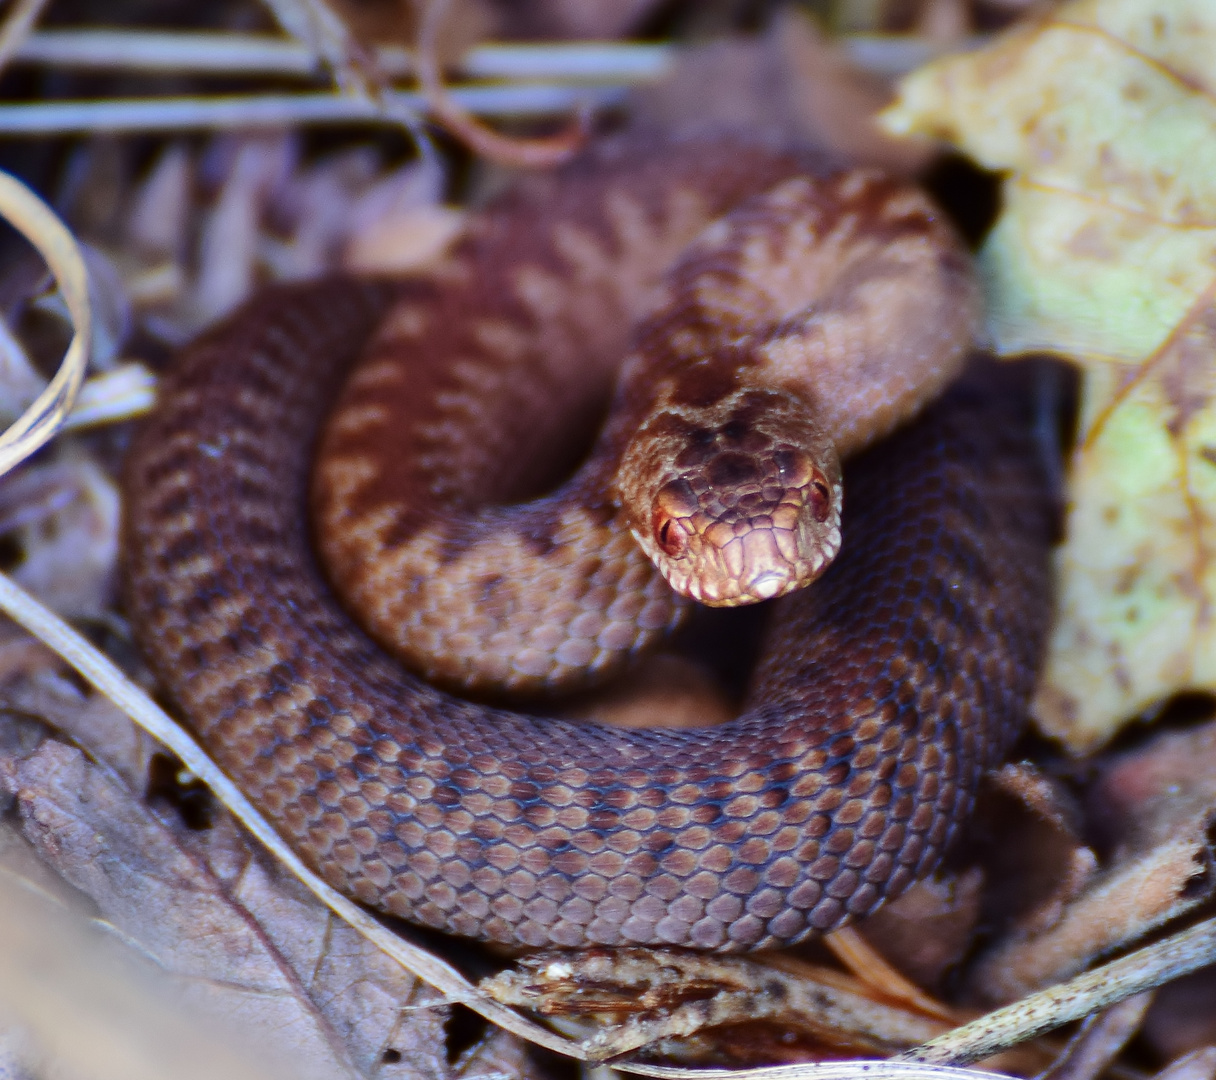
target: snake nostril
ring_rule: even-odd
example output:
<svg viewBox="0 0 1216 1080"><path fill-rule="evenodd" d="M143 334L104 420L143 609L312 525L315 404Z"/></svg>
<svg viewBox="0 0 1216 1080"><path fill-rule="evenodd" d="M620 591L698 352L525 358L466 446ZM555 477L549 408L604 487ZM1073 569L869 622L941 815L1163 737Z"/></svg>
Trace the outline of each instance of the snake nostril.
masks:
<svg viewBox="0 0 1216 1080"><path fill-rule="evenodd" d="M698 507L697 496L688 481L682 478L678 478L663 485L657 493L652 504L651 525L654 538L659 547L668 557L675 558L683 554L687 546L687 530L679 524L679 519L687 518L695 512Z"/></svg>
<svg viewBox="0 0 1216 1080"><path fill-rule="evenodd" d="M816 477L808 486L807 500L811 508L812 513L818 522L826 521L831 509L831 490L826 481Z"/></svg>
<svg viewBox="0 0 1216 1080"><path fill-rule="evenodd" d="M683 530L673 527L673 519L667 518L662 520L655 530L656 541L665 554L673 558L682 554L686 546Z"/></svg>

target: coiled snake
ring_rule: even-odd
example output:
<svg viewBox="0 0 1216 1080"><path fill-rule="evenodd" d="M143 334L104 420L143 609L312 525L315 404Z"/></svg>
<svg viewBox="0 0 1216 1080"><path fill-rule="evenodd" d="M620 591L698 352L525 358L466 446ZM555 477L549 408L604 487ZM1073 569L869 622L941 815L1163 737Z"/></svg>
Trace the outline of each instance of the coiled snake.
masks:
<svg viewBox="0 0 1216 1080"><path fill-rule="evenodd" d="M460 699L406 672L348 616L315 557L305 507L313 499L331 578L355 601L371 598L370 632L448 685L542 687L616 667L678 619L682 605L632 541L699 566L667 575L719 603L770 596L824 567L839 539L833 443L848 456L914 413L961 369L976 315L965 255L915 190L863 171L816 176L796 157L749 145L688 143L646 153L612 145L485 212L458 254L428 278L393 285L345 277L267 290L179 358L130 454L126 475L127 601L141 647L210 750L313 867L353 897L414 922L474 937L530 945L663 943L734 951L793 941L868 912L933 866L969 806L982 771L998 761L1022 723L1045 627L1049 513L1045 480L1017 371L972 372L910 425L849 461L842 553L814 587L777 601L762 660L742 715L716 729L627 731L541 718ZM540 501L504 506L557 480L534 467L556 457L561 420L589 425L623 354L627 361L608 419L586 465ZM314 484L310 452L336 399ZM383 565L363 569L365 550L381 549Z"/></svg>

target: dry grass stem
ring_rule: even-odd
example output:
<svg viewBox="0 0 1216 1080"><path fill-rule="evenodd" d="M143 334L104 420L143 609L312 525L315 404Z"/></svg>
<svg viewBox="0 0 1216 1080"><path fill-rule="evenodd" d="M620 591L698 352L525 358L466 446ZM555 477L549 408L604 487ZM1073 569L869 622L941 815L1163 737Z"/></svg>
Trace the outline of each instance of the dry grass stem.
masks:
<svg viewBox="0 0 1216 1080"><path fill-rule="evenodd" d="M820 1062L752 1068L738 1070L718 1069L695 1069L624 1062L614 1063L614 1068L626 1073L663 1078L667 1080L982 1080L1011 1080L1003 1074L944 1066L886 1060L856 1060L841 1062Z"/></svg>
<svg viewBox="0 0 1216 1080"><path fill-rule="evenodd" d="M130 362L92 378L83 384L73 407L65 419L61 431L70 431L134 418L148 411L155 402L156 377L140 363Z"/></svg>
<svg viewBox="0 0 1216 1080"><path fill-rule="evenodd" d="M15 61L67 69L172 72L176 74L245 75L312 78L319 74L315 54L300 43L269 34L95 30L44 30L32 32L17 51ZM472 48L455 67L464 78L483 80L551 80L626 83L654 80L667 71L674 48L660 44L595 42L555 44L489 44ZM377 66L387 77L413 77L415 66L410 51L398 46L381 46L372 52ZM892 51L876 41L859 44L864 53L884 57ZM913 47L905 42L900 55Z"/></svg>
<svg viewBox="0 0 1216 1080"><path fill-rule="evenodd" d="M0 71L7 67L26 39L47 5L48 0L16 0L0 27Z"/></svg>
<svg viewBox="0 0 1216 1080"><path fill-rule="evenodd" d="M1095 1080L1106 1071L1128 1042L1139 1030L1153 998L1153 992L1149 991L1129 998L1089 1018L1048 1069L1035 1080Z"/></svg>
<svg viewBox="0 0 1216 1080"><path fill-rule="evenodd" d="M302 43L267 34L91 29L72 30L50 29L32 31L15 52L14 63L50 65L61 69L108 70L315 78L319 69L315 54ZM471 48L454 67L463 78L481 80L548 80L624 84L653 81L666 74L678 49L667 44L591 41L540 43L492 43ZM893 79L908 73L943 52L942 46L912 35L854 34L838 39L853 64L871 74ZM410 50L389 44L372 50L377 69L388 78L412 77L416 70ZM961 49L979 48L986 39L976 38L963 43Z"/></svg>
<svg viewBox="0 0 1216 1080"><path fill-rule="evenodd" d="M1070 980L1034 994L988 1014L898 1056L899 1060L937 1064L964 1065L979 1061L1043 1033L1107 1008L1128 998L1216 962L1216 919L1208 919L1182 932Z"/></svg>
<svg viewBox="0 0 1216 1080"><path fill-rule="evenodd" d="M89 100L0 106L0 135L33 135L123 133L163 131L280 129L308 124L348 124L354 122L399 123L402 111L420 115L429 104L421 93L395 92L387 95L383 105L330 92L313 93ZM451 88L446 92L455 104L469 113L506 118L532 118L564 113L581 107L606 108L619 101L623 91L616 87L568 87L545 84L517 84L500 86L468 86Z"/></svg>
<svg viewBox="0 0 1216 1080"><path fill-rule="evenodd" d="M88 277L83 256L72 235L49 207L19 180L5 173L0 173L0 214L32 243L47 263L55 277L73 323L74 333L56 375L25 412L0 435L0 476L41 448L56 432L73 404L83 380L92 336L92 321Z"/></svg>

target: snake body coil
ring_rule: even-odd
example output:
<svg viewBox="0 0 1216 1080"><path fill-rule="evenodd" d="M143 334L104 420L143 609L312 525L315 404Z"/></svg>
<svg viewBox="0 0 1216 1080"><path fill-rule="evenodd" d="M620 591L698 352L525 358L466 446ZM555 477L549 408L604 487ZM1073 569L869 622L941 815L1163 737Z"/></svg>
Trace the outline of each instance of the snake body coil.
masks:
<svg viewBox="0 0 1216 1080"><path fill-rule="evenodd" d="M869 911L932 867L970 804L981 772L999 760L1022 723L1045 627L1049 514L1046 484L1017 371L973 372L919 419L849 465L843 553L814 588L780 600L744 714L716 729L625 731L534 717L459 700L408 674L356 625L337 600L313 553L308 525L311 447L346 375L384 314L437 303L436 285L394 286L336 278L309 285L272 288L188 350L162 385L160 403L131 450L126 479L127 596L138 637L158 673L217 758L311 865L357 899L420 924L495 941L540 945L665 943L731 951L791 942Z"/></svg>

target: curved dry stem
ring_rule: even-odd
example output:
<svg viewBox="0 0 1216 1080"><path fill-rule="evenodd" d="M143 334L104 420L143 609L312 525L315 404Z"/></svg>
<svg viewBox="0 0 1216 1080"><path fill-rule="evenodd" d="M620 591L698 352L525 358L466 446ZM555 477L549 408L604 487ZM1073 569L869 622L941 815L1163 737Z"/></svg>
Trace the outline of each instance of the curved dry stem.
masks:
<svg viewBox="0 0 1216 1080"><path fill-rule="evenodd" d="M84 378L91 344L92 321L87 272L81 253L72 235L51 209L23 183L7 173L0 173L0 214L24 235L43 257L57 280L74 327L73 336L56 375L26 411L0 435L0 475L6 473L41 447L58 431L74 402Z"/></svg>
<svg viewBox="0 0 1216 1080"><path fill-rule="evenodd" d="M419 85L434 118L478 155L501 165L524 168L548 168L569 160L586 142L590 131L586 108L580 109L573 123L556 135L530 139L505 136L484 125L456 102L445 89L438 59L438 35L447 12L448 0L429 0L422 13L417 44L416 66Z"/></svg>
<svg viewBox="0 0 1216 1080"><path fill-rule="evenodd" d="M1106 1008L1143 991L1149 990L1216 961L1216 918L1213 918L1067 981L1045 989L981 1017L898 1056L896 1060L932 1064L963 1065L986 1058L1043 1033Z"/></svg>
<svg viewBox="0 0 1216 1080"><path fill-rule="evenodd" d="M10 9L0 29L0 70L6 68L20 49L50 0L18 0Z"/></svg>

